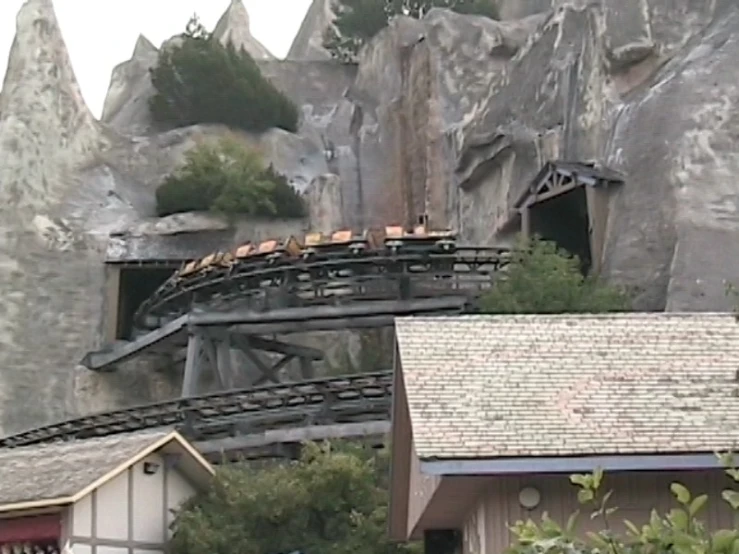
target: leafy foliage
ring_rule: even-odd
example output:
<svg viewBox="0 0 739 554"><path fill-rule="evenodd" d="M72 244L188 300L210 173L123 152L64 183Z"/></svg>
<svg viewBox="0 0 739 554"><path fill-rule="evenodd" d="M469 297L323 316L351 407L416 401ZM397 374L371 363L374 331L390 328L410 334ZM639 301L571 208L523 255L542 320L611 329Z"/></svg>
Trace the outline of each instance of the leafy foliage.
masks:
<svg viewBox="0 0 739 554"><path fill-rule="evenodd" d="M545 514L539 524L532 521L519 521L511 529L515 539L508 550L508 554L692 554L737 554L739 550L739 527L710 532L698 517L708 503L708 496L704 494L694 497L685 486L677 482L672 483L671 489L678 506L664 515L652 509L649 521L640 527L627 520L622 521L627 531L623 536L612 531L612 518L619 508L608 505L613 491L603 492L603 471L597 470L591 474L577 474L570 477L571 482L579 488L577 496L579 503L591 510L590 518L602 522L602 529L596 532L588 532L581 536L576 532L580 511L572 514L565 525L560 525ZM735 483L739 483L739 472L730 454L719 457L726 467L726 473ZM739 517L739 492L733 489L727 489L722 492L722 497Z"/></svg>
<svg viewBox="0 0 739 554"><path fill-rule="evenodd" d="M151 69L151 78L157 93L150 99L149 109L155 121L171 127L186 126L201 123L223 124L253 132L261 132L274 127L279 127L289 131L296 131L298 122L298 108L263 76L256 62L243 48L238 52L230 42L226 47L217 40L193 17L190 21L180 43L162 49L159 55L157 66Z"/></svg>
<svg viewBox="0 0 739 554"><path fill-rule="evenodd" d="M487 16L494 19L499 16L494 0L339 0L336 19L333 26L327 30L324 36L324 46L335 58L348 63L356 62L356 57L361 47L386 26L392 18L399 14L421 19L431 8L437 7L451 9L459 13Z"/></svg>
<svg viewBox="0 0 739 554"><path fill-rule="evenodd" d="M505 272L501 273L491 290L481 299L482 312L504 314L527 313L597 313L627 311L630 303L627 295L620 289L606 285L593 276L584 277L581 272L578 258L571 256L565 251L557 248L556 243L534 239L519 245L513 252L511 261Z"/></svg>
<svg viewBox="0 0 739 554"><path fill-rule="evenodd" d="M242 554L288 553L295 551L335 554L398 554L408 551L408 547L389 545L385 537L388 498L385 480L388 463L386 455L377 456L360 447L345 445L340 448L307 444L299 462L257 469L243 464L221 467L210 490L188 502L176 516L171 547L175 554L225 554L235 552Z"/></svg>
<svg viewBox="0 0 739 554"><path fill-rule="evenodd" d="M302 217L305 211L302 200L283 176L276 173L272 166L265 168L258 154L243 147L235 141L224 139L217 146L206 144L195 148L187 153L185 165L166 178L163 184L156 190L157 210L160 216L189 211L201 211L212 210L230 214L245 214L258 217L284 217L289 218Z"/></svg>

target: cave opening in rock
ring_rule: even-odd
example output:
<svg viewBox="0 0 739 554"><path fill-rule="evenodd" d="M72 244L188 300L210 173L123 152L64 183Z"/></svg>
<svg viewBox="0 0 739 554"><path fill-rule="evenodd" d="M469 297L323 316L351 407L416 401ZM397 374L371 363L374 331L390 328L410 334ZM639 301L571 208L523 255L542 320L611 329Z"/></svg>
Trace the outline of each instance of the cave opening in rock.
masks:
<svg viewBox="0 0 739 554"><path fill-rule="evenodd" d="M578 257L580 261L581 270L586 276L592 269L592 256L590 238L588 206L585 187L579 186L567 192L535 203L529 206L529 228L532 236L538 236L544 240L555 242L559 247Z"/></svg>
<svg viewBox="0 0 739 554"><path fill-rule="evenodd" d="M127 340L132 339L133 323L133 317L136 311L143 301L151 295L172 275L174 270L169 267L156 267L139 266L135 267L124 267L120 269L118 296L118 303L116 333L116 339Z"/></svg>

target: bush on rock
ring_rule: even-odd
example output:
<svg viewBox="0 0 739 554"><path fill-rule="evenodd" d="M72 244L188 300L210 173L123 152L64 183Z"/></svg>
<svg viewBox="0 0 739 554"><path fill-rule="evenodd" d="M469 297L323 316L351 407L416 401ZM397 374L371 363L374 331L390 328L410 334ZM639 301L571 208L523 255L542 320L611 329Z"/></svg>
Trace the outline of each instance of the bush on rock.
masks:
<svg viewBox="0 0 739 554"><path fill-rule="evenodd" d="M242 146L237 141L225 139L216 145L206 144L195 148L186 154L186 163L178 170L166 178L163 184L156 190L157 211L160 216L183 212L211 210L229 214L244 214L257 217L276 218L296 218L304 216L305 210L302 199L282 175L278 174L272 166L266 167L258 153Z"/></svg>

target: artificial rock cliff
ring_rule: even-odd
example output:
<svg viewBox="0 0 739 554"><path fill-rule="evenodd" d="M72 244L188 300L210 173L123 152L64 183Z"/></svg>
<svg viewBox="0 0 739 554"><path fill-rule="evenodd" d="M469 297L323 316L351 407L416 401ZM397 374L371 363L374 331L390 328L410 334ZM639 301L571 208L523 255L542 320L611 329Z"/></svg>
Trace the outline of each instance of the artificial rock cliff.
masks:
<svg viewBox="0 0 739 554"><path fill-rule="evenodd" d="M192 256L239 241L315 229L407 222L425 211L434 226L456 228L465 242L491 244L510 239L503 231L514 201L545 162L552 159L595 161L622 173L627 181L611 195L602 266L606 278L638 287L637 308L652 310L721 310L731 306L724 294L724 282L737 282L738 193L739 81L739 7L734 0L599 0L501 0L501 22L434 9L421 21L398 17L363 50L358 66L345 66L328 59L319 39L332 18L330 0L315 0L286 61L275 60L255 46L241 2L233 2L216 30L219 37L242 43L258 59L264 73L302 108L298 133L275 130L255 137L216 126L197 126L160 132L150 122L146 105L153 91L147 70L156 62L157 48L144 38L138 40L132 58L114 70L102 120L95 121L81 98L49 0L28 0L18 16L18 31L0 100L0 285L0 434L68 416L175 395L178 375L133 367L105 376L74 368L85 352L100 345L106 310L104 261ZM230 135L260 148L307 198L311 215L306 221L229 223L212 216L185 214L163 219L154 218L153 190L193 145ZM345 336L354 365L360 366L363 336Z"/></svg>

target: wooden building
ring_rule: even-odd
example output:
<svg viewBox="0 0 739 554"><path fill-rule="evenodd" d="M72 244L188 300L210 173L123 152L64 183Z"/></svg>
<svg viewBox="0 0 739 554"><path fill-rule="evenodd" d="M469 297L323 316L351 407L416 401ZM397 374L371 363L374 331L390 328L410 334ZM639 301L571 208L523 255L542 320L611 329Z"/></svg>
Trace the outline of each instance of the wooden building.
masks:
<svg viewBox="0 0 739 554"><path fill-rule="evenodd" d="M188 442L175 432L160 431L117 435L109 437L0 450L0 550L9 552L19 547L32 552L64 552L78 554L161 554L170 536L169 526L179 505L209 483L214 470Z"/></svg>
<svg viewBox="0 0 739 554"><path fill-rule="evenodd" d="M654 507L664 513L674 506L669 484L679 480L696 494L708 493L711 501L703 515L707 527L733 528L733 514L721 497L722 490L736 485L725 474L714 453L736 449L739 444L739 324L733 314L636 314L582 315L475 316L435 318L400 318L396 320L397 343L393 405L390 534L396 541L425 538L428 553L501 554L510 542L509 526L520 520L539 519L544 512L562 523L578 508L575 489L567 476L603 468L606 488L615 490L610 503L620 509L612 519L645 522ZM580 531L600 525L583 516Z"/></svg>

